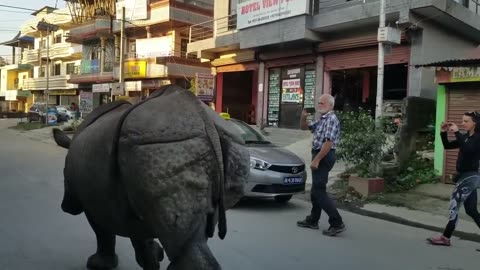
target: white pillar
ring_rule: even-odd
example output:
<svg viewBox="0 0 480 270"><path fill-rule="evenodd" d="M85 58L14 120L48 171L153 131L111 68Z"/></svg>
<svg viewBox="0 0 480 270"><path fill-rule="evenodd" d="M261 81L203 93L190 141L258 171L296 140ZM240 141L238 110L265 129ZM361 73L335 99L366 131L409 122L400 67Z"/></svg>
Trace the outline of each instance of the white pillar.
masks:
<svg viewBox="0 0 480 270"><path fill-rule="evenodd" d="M316 66L315 85L315 92L314 97L316 102L320 96L324 93L325 93L324 84L324 57L325 56L321 55L317 57L316 62Z"/></svg>
<svg viewBox="0 0 480 270"><path fill-rule="evenodd" d="M260 62L258 70L258 79L257 81L258 85L257 90L258 88L257 95L256 118L256 125L259 127L263 126L262 125L262 121L264 121L262 118L262 114L264 107L264 97L265 87L264 83L265 79L265 67L264 62Z"/></svg>

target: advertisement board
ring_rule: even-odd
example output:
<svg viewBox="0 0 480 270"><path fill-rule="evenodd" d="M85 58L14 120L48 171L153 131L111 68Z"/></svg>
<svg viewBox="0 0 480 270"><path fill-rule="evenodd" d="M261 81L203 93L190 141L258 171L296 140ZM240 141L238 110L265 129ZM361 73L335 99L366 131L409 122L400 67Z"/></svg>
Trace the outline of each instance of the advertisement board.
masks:
<svg viewBox="0 0 480 270"><path fill-rule="evenodd" d="M79 109L81 113L90 113L93 109L93 92L80 91L80 100Z"/></svg>
<svg viewBox="0 0 480 270"><path fill-rule="evenodd" d="M174 44L173 38L172 34L167 36L144 39L136 39L136 52L138 57L160 57L173 56Z"/></svg>
<svg viewBox="0 0 480 270"><path fill-rule="evenodd" d="M145 60L136 61L138 60L133 60L131 61L126 61L124 65L125 69L125 78L144 78L146 77L147 65L147 61Z"/></svg>
<svg viewBox="0 0 480 270"><path fill-rule="evenodd" d="M214 76L210 74L201 74L197 73L196 76L195 83L196 81L196 93L199 99L207 101L212 101L214 98Z"/></svg>
<svg viewBox="0 0 480 270"><path fill-rule="evenodd" d="M237 9L237 28L240 29L247 28L253 26L267 23L283 19L308 13L309 1L307 0L238 0Z"/></svg>

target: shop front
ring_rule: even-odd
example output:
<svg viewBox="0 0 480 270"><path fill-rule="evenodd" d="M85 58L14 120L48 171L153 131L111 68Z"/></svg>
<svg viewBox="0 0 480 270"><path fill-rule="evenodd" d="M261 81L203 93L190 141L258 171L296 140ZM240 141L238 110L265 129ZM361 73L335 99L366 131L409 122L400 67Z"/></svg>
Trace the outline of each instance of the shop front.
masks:
<svg viewBox="0 0 480 270"><path fill-rule="evenodd" d="M55 103L49 102L49 104L62 105L66 105L70 106L72 102L78 103L78 94L77 89L70 89L60 90L54 89L56 90L51 90L49 91L49 95L51 100L55 99Z"/></svg>
<svg viewBox="0 0 480 270"><path fill-rule="evenodd" d="M448 183L453 183L453 177L456 173L456 164L458 153L458 149L446 150L443 147L440 136L440 125L443 121L456 123L461 128L462 118L465 112L480 111L480 61L472 62L468 60L454 60L424 65L430 67L436 67L435 80L439 85L437 91L436 127L435 138L435 170L442 175L443 182ZM455 138L453 134L449 132L449 139L454 140ZM460 132L465 132L461 129Z"/></svg>
<svg viewBox="0 0 480 270"><path fill-rule="evenodd" d="M296 129L300 128L300 119L302 111L305 107L307 110L315 108L315 87L316 81L315 56L304 56L291 59L287 58L274 60L265 63L266 72L265 72L268 83L266 87L267 92L266 121L267 126L275 127Z"/></svg>
<svg viewBox="0 0 480 270"><path fill-rule="evenodd" d="M258 80L259 64L254 61L256 55L252 50L245 52L237 52L222 56L218 59L212 61L212 65L216 66L215 97L215 102L214 106L217 112L228 112L232 118L238 119L250 124L256 124L256 115L258 88Z"/></svg>
<svg viewBox="0 0 480 270"><path fill-rule="evenodd" d="M324 93L332 94L336 99L336 105L335 109L341 111L362 108L373 111L374 113L376 101L378 53L378 48L377 43L374 37L367 36L359 38L334 41L319 45L319 51L324 55L324 86L323 84ZM384 100L401 100L407 96L408 92L408 65L410 58L410 45L404 43L400 45L394 45L386 49L385 57L384 90Z"/></svg>

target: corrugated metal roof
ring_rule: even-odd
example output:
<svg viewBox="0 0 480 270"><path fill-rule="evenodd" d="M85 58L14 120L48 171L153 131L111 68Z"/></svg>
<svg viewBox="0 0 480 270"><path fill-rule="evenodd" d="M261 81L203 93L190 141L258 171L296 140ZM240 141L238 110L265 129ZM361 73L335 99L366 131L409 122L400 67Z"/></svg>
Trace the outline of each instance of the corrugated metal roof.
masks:
<svg viewBox="0 0 480 270"><path fill-rule="evenodd" d="M456 59L443 61L428 63L429 64L414 65L418 68L419 67L463 67L480 66L480 58L472 58L470 59Z"/></svg>

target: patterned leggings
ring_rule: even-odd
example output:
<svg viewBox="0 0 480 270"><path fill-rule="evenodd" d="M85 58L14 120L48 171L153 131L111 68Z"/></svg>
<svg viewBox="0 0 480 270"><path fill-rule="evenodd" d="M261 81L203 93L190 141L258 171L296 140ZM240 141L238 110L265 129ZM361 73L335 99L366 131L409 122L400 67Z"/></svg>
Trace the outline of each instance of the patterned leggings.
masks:
<svg viewBox="0 0 480 270"><path fill-rule="evenodd" d="M449 206L449 221L447 225L443 234L445 237L450 238L455 230L456 225L458 221L458 216L460 208L462 203L464 204L466 213L472 218L480 229L480 214L477 209L477 188L479 184L480 180L480 176L476 173L471 173L464 173L458 176L458 180L453 191Z"/></svg>

